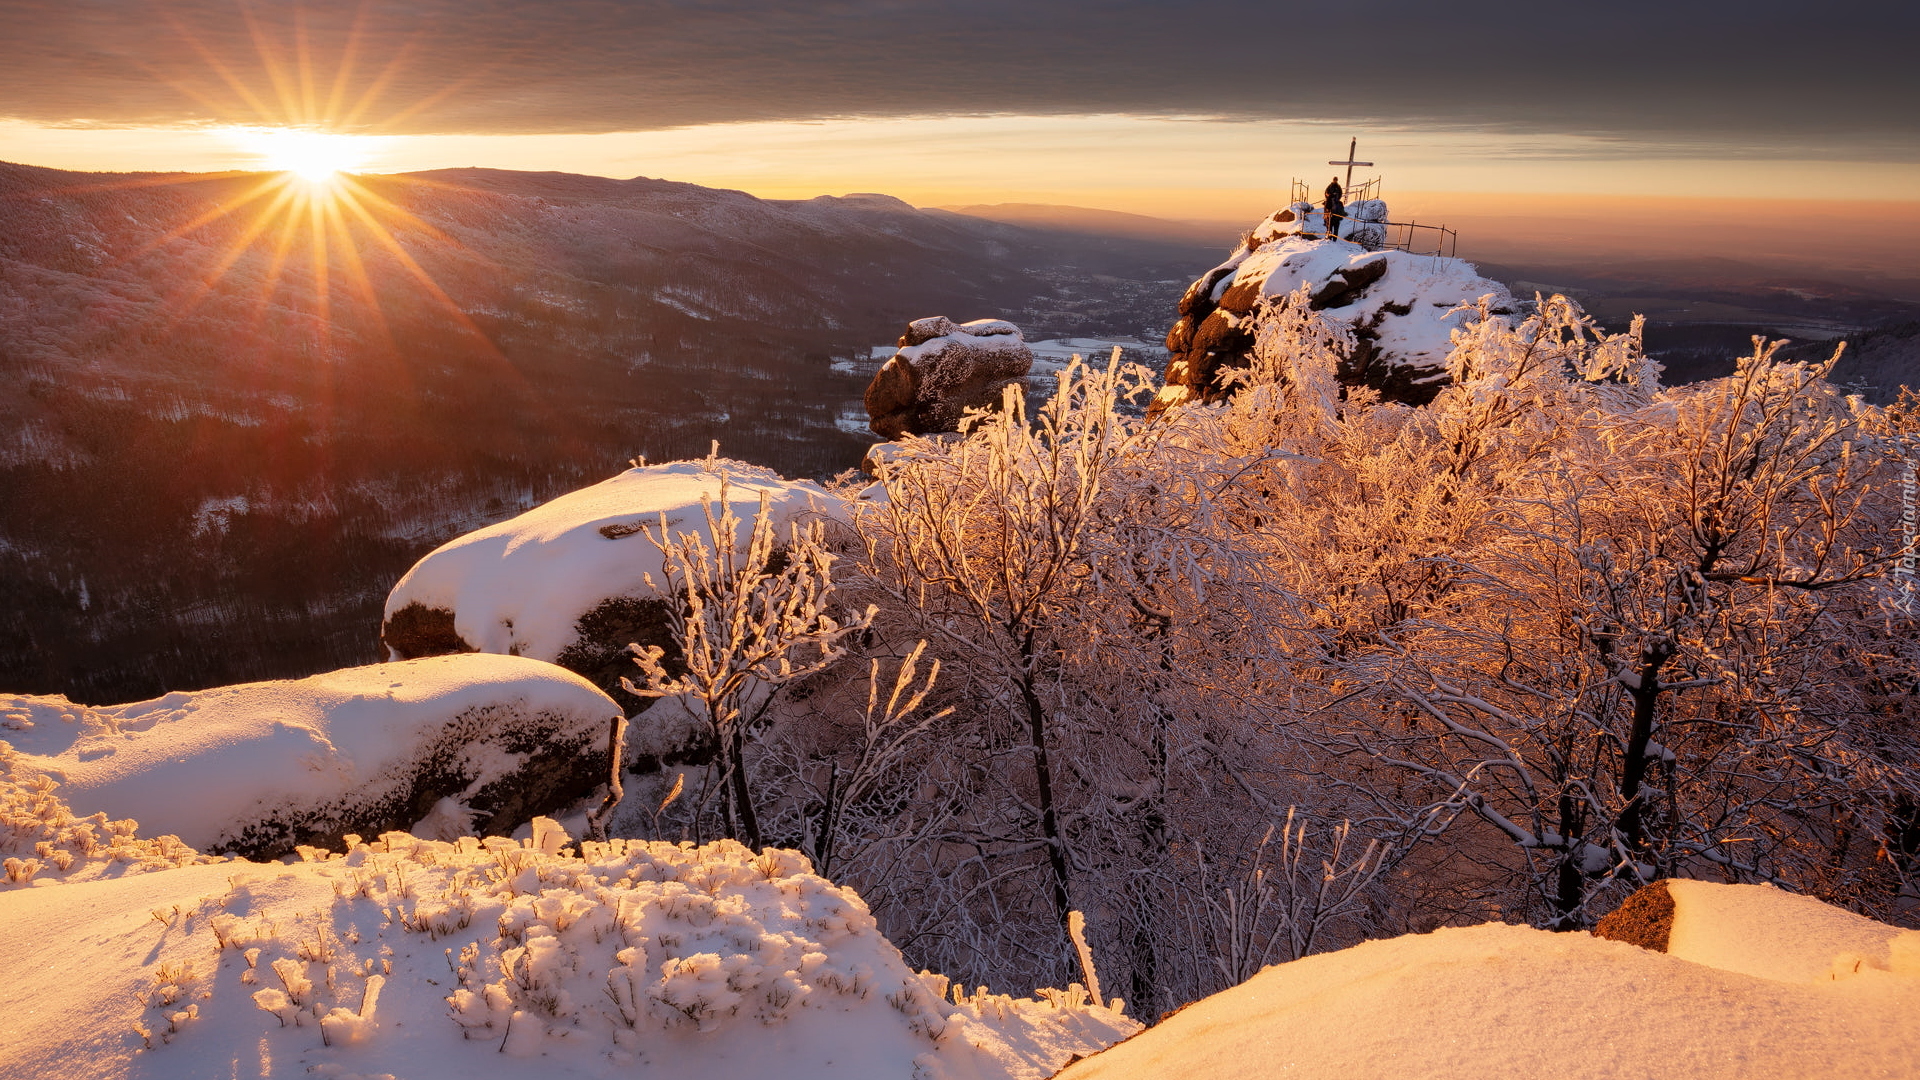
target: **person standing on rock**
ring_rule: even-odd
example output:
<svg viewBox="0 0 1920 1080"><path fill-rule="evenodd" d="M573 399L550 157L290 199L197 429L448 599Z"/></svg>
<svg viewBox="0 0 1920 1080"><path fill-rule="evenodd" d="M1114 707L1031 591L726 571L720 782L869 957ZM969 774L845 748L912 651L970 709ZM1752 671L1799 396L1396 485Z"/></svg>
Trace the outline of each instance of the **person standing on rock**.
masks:
<svg viewBox="0 0 1920 1080"><path fill-rule="evenodd" d="M1339 239L1339 224L1344 215L1343 190L1336 175L1331 181L1325 192L1325 200L1323 206L1323 215L1327 236L1331 239Z"/></svg>

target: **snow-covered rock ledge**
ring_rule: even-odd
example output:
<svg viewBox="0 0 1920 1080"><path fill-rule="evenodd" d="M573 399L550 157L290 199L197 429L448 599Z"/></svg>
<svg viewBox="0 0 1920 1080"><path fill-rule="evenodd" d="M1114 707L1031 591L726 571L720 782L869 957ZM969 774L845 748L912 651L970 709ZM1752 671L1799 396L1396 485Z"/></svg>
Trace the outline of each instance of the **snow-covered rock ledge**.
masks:
<svg viewBox="0 0 1920 1080"><path fill-rule="evenodd" d="M36 773L50 779L65 802L118 819L137 819L149 835L172 835L198 851L268 857L292 853L297 845L340 844L342 836L416 827L456 836L470 831L507 832L588 793L606 774L603 743L618 706L582 678L553 665L528 659L469 654L344 669L299 680L244 684L107 707L84 707L58 697L0 696L0 747L11 743L10 766L27 784Z"/></svg>

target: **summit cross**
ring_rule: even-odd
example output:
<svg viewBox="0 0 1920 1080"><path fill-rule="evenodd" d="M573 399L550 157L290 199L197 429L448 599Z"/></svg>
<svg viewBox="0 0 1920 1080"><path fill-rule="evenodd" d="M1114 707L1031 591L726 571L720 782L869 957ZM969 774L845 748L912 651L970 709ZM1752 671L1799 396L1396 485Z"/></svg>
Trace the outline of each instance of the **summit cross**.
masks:
<svg viewBox="0 0 1920 1080"><path fill-rule="evenodd" d="M1345 188L1352 188L1352 172L1354 167L1373 167L1373 162L1355 160L1357 145L1357 137L1353 137L1350 142L1350 146L1348 159L1344 161L1330 161L1328 165L1339 166L1343 165L1347 167Z"/></svg>

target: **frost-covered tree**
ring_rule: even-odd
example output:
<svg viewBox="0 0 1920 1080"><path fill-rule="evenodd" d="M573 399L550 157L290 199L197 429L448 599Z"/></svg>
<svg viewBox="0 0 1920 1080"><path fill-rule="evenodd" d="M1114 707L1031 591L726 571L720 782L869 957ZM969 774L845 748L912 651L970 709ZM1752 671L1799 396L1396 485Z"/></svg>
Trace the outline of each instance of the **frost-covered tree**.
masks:
<svg viewBox="0 0 1920 1080"><path fill-rule="evenodd" d="M680 654L671 670L659 645L633 651L644 680L622 679L622 685L637 697L678 698L704 725L718 762L693 802L696 824L715 792L721 797L727 834L757 848L763 845L754 784L748 773L746 745L762 729L778 689L828 668L845 654L842 639L871 625L875 609L834 618L827 606L836 589L830 570L836 556L825 546L823 522L794 523L783 547L777 544L768 494L764 493L744 547L735 543L741 524L728 499L729 485L723 480L717 502L702 496L707 529L674 532L664 513L644 534L662 555L664 580L648 584L675 600L669 611L669 628Z"/></svg>
<svg viewBox="0 0 1920 1080"><path fill-rule="evenodd" d="M900 941L938 935L925 961L987 977L1049 977L1072 962L1066 929L1071 911L1085 911L1108 985L1151 1013L1217 988L1206 905L1254 859L1264 828L1286 815L1291 799L1259 732L1280 666L1270 622L1289 602L1241 540L1240 489L1269 453L1227 454L1175 419L1147 425L1127 408L1151 377L1114 363L1101 370L1075 364L1032 423L1015 397L1000 412L979 417L964 440L911 442L882 467L885 495L857 517L859 586L881 598L898 638L923 637L944 662L942 702L956 707L936 738L941 758L922 769L948 812L936 837L910 857L921 860Z"/></svg>
<svg viewBox="0 0 1920 1080"><path fill-rule="evenodd" d="M1604 335L1563 298L1550 298L1521 323L1479 312L1456 338L1449 386L1423 411L1380 406L1357 394L1334 402L1324 390L1338 352L1300 326L1272 323L1263 349L1279 354L1261 385L1272 441L1299 455L1279 462L1265 488L1273 514L1292 527L1263 534L1295 587L1316 599L1321 639L1317 657L1292 665L1302 688L1294 757L1326 785L1373 809L1368 827L1405 838L1442 837L1455 865L1478 864L1477 882L1551 926L1587 925L1596 896L1660 876L1708 874L1844 892L1877 875L1870 852L1915 781L1913 743L1870 721L1858 678L1884 622L1869 596L1889 557L1886 455L1871 453L1873 413L1823 382L1825 367L1783 363L1761 346L1729 380L1663 390L1632 335Z"/></svg>

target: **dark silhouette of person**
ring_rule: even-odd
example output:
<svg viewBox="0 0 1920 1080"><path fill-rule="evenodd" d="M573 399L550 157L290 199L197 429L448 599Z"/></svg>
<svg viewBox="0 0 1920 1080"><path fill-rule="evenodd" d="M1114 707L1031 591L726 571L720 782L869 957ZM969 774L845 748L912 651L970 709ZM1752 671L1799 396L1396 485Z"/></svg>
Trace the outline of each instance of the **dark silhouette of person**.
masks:
<svg viewBox="0 0 1920 1080"><path fill-rule="evenodd" d="M1326 189L1323 213L1326 231L1329 238L1338 239L1340 221L1345 215L1345 207L1342 200L1344 192L1335 176Z"/></svg>

